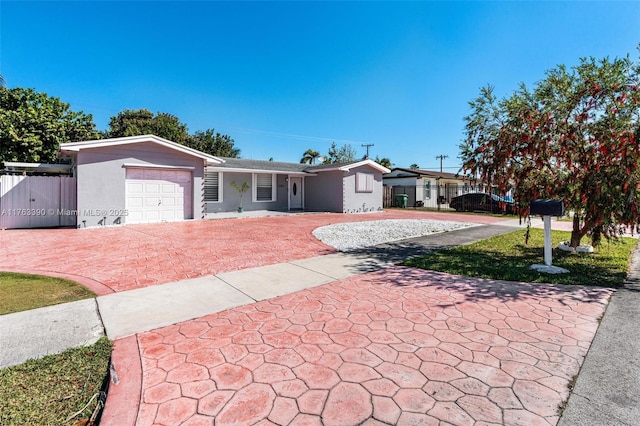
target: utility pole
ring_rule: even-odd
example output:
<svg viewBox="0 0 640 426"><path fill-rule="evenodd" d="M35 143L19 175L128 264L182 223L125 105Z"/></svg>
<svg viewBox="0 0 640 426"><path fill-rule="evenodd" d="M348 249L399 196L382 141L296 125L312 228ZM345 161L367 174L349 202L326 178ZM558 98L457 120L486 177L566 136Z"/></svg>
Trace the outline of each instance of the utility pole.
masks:
<svg viewBox="0 0 640 426"><path fill-rule="evenodd" d="M436 159L440 159L440 171L442 174L443 170L443 160L449 157L446 155L440 155L435 157Z"/></svg>
<svg viewBox="0 0 640 426"><path fill-rule="evenodd" d="M365 159L369 159L369 147L371 147L375 145L373 144L363 144L360 146L365 147L366 147L366 154Z"/></svg>

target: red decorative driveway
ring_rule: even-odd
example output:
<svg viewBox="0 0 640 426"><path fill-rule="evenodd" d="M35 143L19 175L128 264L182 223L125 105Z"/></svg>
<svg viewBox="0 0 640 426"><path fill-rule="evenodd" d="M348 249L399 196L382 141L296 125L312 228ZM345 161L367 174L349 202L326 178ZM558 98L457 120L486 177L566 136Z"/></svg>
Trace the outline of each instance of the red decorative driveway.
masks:
<svg viewBox="0 0 640 426"><path fill-rule="evenodd" d="M236 270L285 262L331 253L335 250L317 240L311 233L316 227L340 222L408 218L430 219L482 223L497 223L505 219L497 217L393 210L380 213L348 215L344 214L312 214L255 218L194 221L88 229L56 229L0 230L0 270L47 274L61 274L87 285L99 294L121 291Z"/></svg>
<svg viewBox="0 0 640 426"><path fill-rule="evenodd" d="M592 340L611 291L603 289L549 286L480 280L394 266L378 272L358 276L138 335L136 349L142 358L142 383L139 411L131 393L118 410L130 409L140 425L289 425L423 424L432 425L556 425L560 406L569 396L568 382L576 375ZM111 398L106 405L119 403Z"/></svg>
<svg viewBox="0 0 640 426"><path fill-rule="evenodd" d="M112 354L120 383L111 387L102 421L103 425L354 425L358 424L555 425L573 377L578 373L611 293L606 289L527 284L475 279L395 266L117 340ZM97 229L20 230L0 231L0 269L69 276L96 290L101 294L317 256L335 251L312 237L313 228L337 222L408 218L436 219L495 224L505 219L494 217L400 211L377 214L349 215L325 214L185 222Z"/></svg>

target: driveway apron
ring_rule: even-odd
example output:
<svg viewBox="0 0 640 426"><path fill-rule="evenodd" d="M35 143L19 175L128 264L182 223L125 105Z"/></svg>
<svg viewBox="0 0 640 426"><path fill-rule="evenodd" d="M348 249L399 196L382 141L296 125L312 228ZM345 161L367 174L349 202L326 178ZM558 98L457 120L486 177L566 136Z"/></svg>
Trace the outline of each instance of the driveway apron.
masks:
<svg viewBox="0 0 640 426"><path fill-rule="evenodd" d="M241 424L316 424L332 425L379 424L460 424L554 425L558 421L559 407L569 396L568 383L578 372L611 292L603 289L524 284L475 279L396 266L346 279L137 335L142 372L140 405L134 417L139 425L164 424Z"/></svg>

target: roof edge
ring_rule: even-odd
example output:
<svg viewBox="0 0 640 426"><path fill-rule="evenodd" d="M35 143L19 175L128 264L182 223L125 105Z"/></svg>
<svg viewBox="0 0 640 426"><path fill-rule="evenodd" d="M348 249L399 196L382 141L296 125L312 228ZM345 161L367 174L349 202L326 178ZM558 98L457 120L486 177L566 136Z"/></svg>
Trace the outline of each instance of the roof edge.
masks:
<svg viewBox="0 0 640 426"><path fill-rule="evenodd" d="M88 149L148 142L156 143L163 146L191 155L201 158L212 164L218 164L226 162L222 158L213 156L186 146L151 134L143 135L115 138L101 139L82 141L64 143L60 144L60 150L70 152L78 152L83 149Z"/></svg>
<svg viewBox="0 0 640 426"><path fill-rule="evenodd" d="M350 171L351 169L363 166L369 166L381 172L383 174L391 172L389 169L369 159L364 160L352 163L339 165L335 167L322 168L314 169L310 166L309 170L314 172L335 171L337 170L342 171Z"/></svg>

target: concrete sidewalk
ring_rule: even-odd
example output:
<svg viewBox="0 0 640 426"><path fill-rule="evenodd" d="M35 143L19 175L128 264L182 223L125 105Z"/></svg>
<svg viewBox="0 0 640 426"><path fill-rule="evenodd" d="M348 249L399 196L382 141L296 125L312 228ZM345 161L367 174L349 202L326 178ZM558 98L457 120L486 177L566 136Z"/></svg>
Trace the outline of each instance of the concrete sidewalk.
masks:
<svg viewBox="0 0 640 426"><path fill-rule="evenodd" d="M104 334L95 299L86 299L78 301L67 303L0 316L0 368L20 364L29 359L41 357L62 352L67 349L80 346L93 344Z"/></svg>
<svg viewBox="0 0 640 426"><path fill-rule="evenodd" d="M640 321L640 249L636 249L630 267L630 273L624 288L614 292L579 374L563 415L559 422L559 426L597 426L601 425L618 426L629 426L638 425L640 420L640 329L638 325Z"/></svg>

